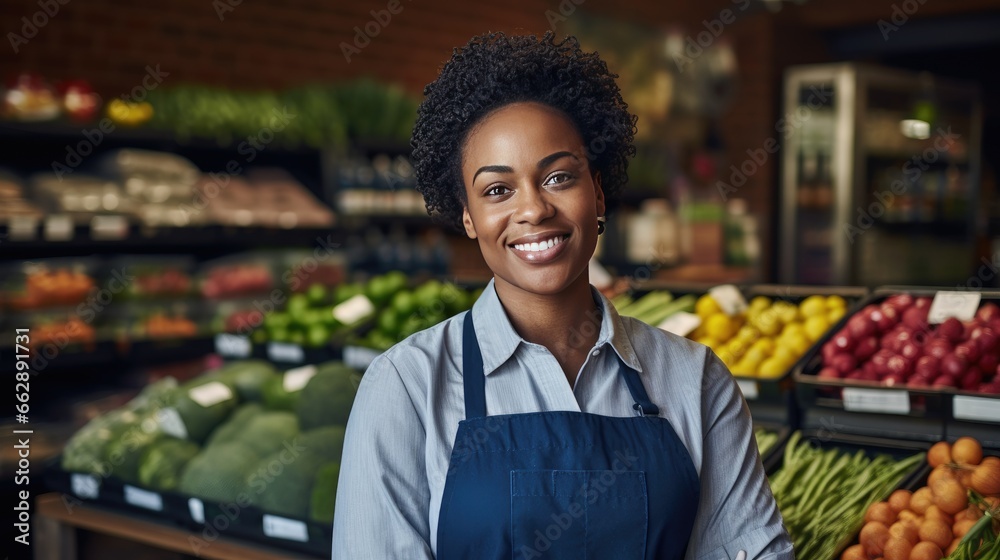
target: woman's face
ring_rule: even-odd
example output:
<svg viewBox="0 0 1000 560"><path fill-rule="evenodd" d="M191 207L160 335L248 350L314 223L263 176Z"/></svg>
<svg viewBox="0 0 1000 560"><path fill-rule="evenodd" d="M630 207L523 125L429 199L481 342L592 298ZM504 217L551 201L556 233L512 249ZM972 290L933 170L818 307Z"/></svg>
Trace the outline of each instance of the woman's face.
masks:
<svg viewBox="0 0 1000 560"><path fill-rule="evenodd" d="M589 282L586 272L597 243L597 218L606 212L599 174L591 175L580 135L571 121L557 110L538 103L525 102L508 105L490 114L472 129L464 145L462 167L467 203L463 215L463 224L469 237L477 239L484 258L499 283L505 283L534 294L557 294L577 281Z"/></svg>

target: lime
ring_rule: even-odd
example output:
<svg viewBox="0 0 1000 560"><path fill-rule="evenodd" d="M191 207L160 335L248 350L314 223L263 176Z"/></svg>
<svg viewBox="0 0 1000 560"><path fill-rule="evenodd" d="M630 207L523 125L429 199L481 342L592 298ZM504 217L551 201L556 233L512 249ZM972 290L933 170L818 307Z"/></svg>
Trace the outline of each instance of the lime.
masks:
<svg viewBox="0 0 1000 560"><path fill-rule="evenodd" d="M291 318L287 313L281 312L273 312L264 316L264 325L267 330L272 333L278 330L283 330L287 329L291 322Z"/></svg>
<svg viewBox="0 0 1000 560"><path fill-rule="evenodd" d="M287 342L301 346L305 345L306 341L306 334L303 330L299 329L291 329L288 331Z"/></svg>
<svg viewBox="0 0 1000 560"><path fill-rule="evenodd" d="M309 347L316 348L322 347L329 344L331 336L329 330L322 324L313 324L307 329L305 337L305 345Z"/></svg>
<svg viewBox="0 0 1000 560"><path fill-rule="evenodd" d="M299 318L309 307L309 300L306 295L301 293L299 294L293 294L288 300L286 308L287 313L295 320L299 320Z"/></svg>
<svg viewBox="0 0 1000 560"><path fill-rule="evenodd" d="M417 309L417 302L414 294L407 290L403 290L396 293L393 297L390 304L399 316L407 316L413 314Z"/></svg>
<svg viewBox="0 0 1000 560"><path fill-rule="evenodd" d="M405 288L407 283L408 278L405 273L396 270L386 273L384 276L384 281L390 293L394 293Z"/></svg>
<svg viewBox="0 0 1000 560"><path fill-rule="evenodd" d="M323 305L327 300L329 295L326 287L321 284L311 284L306 292L306 295L310 304L314 306Z"/></svg>
<svg viewBox="0 0 1000 560"><path fill-rule="evenodd" d="M377 329L389 336L394 336L399 330L401 322L397 313L394 309L390 308L382 311L377 318Z"/></svg>

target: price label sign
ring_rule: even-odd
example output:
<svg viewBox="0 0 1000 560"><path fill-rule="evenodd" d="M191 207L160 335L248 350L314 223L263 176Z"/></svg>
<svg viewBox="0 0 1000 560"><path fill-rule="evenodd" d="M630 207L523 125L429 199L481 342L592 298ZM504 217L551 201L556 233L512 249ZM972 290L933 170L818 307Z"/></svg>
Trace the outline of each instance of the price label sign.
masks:
<svg viewBox="0 0 1000 560"><path fill-rule="evenodd" d="M268 514L263 514L263 531L266 536L273 538L302 542L308 542L308 532L306 524L303 522Z"/></svg>
<svg viewBox="0 0 1000 560"><path fill-rule="evenodd" d="M301 346L287 343L272 342L267 344L267 354L269 359L276 362L295 363L302 363L304 360L304 352Z"/></svg>
<svg viewBox="0 0 1000 560"><path fill-rule="evenodd" d="M362 371L366 370L372 362L380 353L377 351L369 348L353 346L348 346L343 349L343 362L350 368Z"/></svg>
<svg viewBox="0 0 1000 560"><path fill-rule="evenodd" d="M215 347L216 353L223 357L230 358L248 358L252 350L250 339L244 336L229 334L218 334L215 338Z"/></svg>
<svg viewBox="0 0 1000 560"><path fill-rule="evenodd" d="M341 323L347 325L353 324L373 314L375 310L374 306L370 300L363 294L357 294L338 305L333 309L332 313L335 319Z"/></svg>
<svg viewBox="0 0 1000 560"><path fill-rule="evenodd" d="M184 422L180 415L175 408L169 407L161 409L156 412L156 416L160 429L166 434L181 439L186 439L188 435Z"/></svg>
<svg viewBox="0 0 1000 560"><path fill-rule="evenodd" d="M207 408L217 404L234 398L232 390L226 385L220 382L211 382L192 389L188 392L189 397L201 406Z"/></svg>
<svg viewBox="0 0 1000 560"><path fill-rule="evenodd" d="M188 508L192 519L197 523L205 523L205 511L203 502L197 498L189 498L188 503Z"/></svg>
<svg viewBox="0 0 1000 560"><path fill-rule="evenodd" d="M96 499L99 493L100 481L93 475L75 473L70 476L71 482L71 489L74 494L79 497L89 499Z"/></svg>
<svg viewBox="0 0 1000 560"><path fill-rule="evenodd" d="M962 395L957 395L953 397L953 414L956 419L1000 423L1000 399L994 398L978 397Z"/></svg>
<svg viewBox="0 0 1000 560"><path fill-rule="evenodd" d="M124 239L128 236L129 226L125 217L120 215L100 215L94 217L91 221L91 238L95 240L119 240Z"/></svg>
<svg viewBox="0 0 1000 560"><path fill-rule="evenodd" d="M683 337L688 335L701 325L702 320L698 315L691 313L682 311L673 314L658 325L658 328L676 335Z"/></svg>
<svg viewBox="0 0 1000 560"><path fill-rule="evenodd" d="M910 402L909 393L904 390L884 390L853 388L844 388L842 395L845 410L855 412L869 412L889 414L899 414L904 415L910 413Z"/></svg>
<svg viewBox="0 0 1000 560"><path fill-rule="evenodd" d="M124 498L126 502L135 506L154 511L163 511L163 502L162 497L158 493L127 485L124 485Z"/></svg>
<svg viewBox="0 0 1000 560"><path fill-rule="evenodd" d="M297 368L291 369L285 372L283 379L283 386L284 390L290 393L302 390L308 382L316 374L317 370L316 366L312 365L308 365Z"/></svg>
<svg viewBox="0 0 1000 560"><path fill-rule="evenodd" d="M8 230L8 237L12 240L31 240L35 239L39 221L37 218L28 216L14 216L10 218Z"/></svg>
<svg viewBox="0 0 1000 560"><path fill-rule="evenodd" d="M43 236L45 240L52 241L67 241L72 239L74 234L74 225L70 217L66 215L50 215L45 218L43 229Z"/></svg>
<svg viewBox="0 0 1000 560"><path fill-rule="evenodd" d="M978 309L982 293L975 292L938 291L935 295L928 313L928 323L933 324L939 324L952 317L962 321L971 321Z"/></svg>
<svg viewBox="0 0 1000 560"><path fill-rule="evenodd" d="M748 305L742 294L736 286L729 284L714 287L709 290L709 295L714 299L725 314L731 316L737 315L747 310Z"/></svg>
<svg viewBox="0 0 1000 560"><path fill-rule="evenodd" d="M759 396L759 387L757 382L744 379L736 379L737 383L744 396L745 400L756 400Z"/></svg>

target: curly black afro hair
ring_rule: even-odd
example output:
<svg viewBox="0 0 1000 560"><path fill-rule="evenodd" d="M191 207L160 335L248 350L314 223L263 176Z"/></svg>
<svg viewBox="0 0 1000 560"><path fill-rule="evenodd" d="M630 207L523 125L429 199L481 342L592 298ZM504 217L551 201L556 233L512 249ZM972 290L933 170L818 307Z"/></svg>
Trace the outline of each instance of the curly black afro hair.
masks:
<svg viewBox="0 0 1000 560"><path fill-rule="evenodd" d="M411 139L418 191L423 195L428 212L460 230L466 193L461 171L462 146L471 128L492 111L515 102L534 101L559 109L572 121L581 135L592 173L600 171L605 198L612 202L627 180L628 159L635 155L634 140L636 117L628 112L612 73L596 53L583 53L576 39L571 37L557 42L549 31L540 39L535 36L508 36L502 33L489 33L472 38L465 47L455 50L435 81L426 86Z"/></svg>

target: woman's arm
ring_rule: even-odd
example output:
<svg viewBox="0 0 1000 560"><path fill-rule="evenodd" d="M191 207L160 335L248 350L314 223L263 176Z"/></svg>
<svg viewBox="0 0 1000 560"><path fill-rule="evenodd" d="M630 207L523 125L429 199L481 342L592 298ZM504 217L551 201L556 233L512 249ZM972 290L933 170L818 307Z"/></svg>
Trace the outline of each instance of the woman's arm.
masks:
<svg viewBox="0 0 1000 560"><path fill-rule="evenodd" d="M333 532L332 559L337 560L382 560L390 558L432 559L430 547L428 513L430 495L427 482L424 451L425 433L422 420L395 366L383 354L372 362L362 380L348 422L338 485Z"/></svg>
<svg viewBox="0 0 1000 560"><path fill-rule="evenodd" d="M703 452L700 473L701 499L687 559L692 560L735 559L741 550L746 551L746 559L794 559L791 543L785 530L761 463L753 434L752 420L743 396L729 371L712 351L707 351L702 387Z"/></svg>

